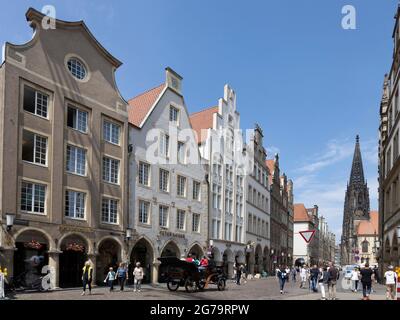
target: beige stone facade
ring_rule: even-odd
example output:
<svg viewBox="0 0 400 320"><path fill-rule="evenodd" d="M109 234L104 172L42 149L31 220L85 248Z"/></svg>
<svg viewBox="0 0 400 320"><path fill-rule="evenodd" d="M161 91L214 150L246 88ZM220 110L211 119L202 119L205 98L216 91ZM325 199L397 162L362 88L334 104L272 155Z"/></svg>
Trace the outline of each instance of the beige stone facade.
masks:
<svg viewBox="0 0 400 320"><path fill-rule="evenodd" d="M30 8L25 15L34 31L33 37L28 43L21 45L6 43L0 73L0 214L1 218L0 239L0 250L4 259L0 263L7 265L10 276L27 270L26 261L38 256L55 269L57 286L78 286L83 262L88 259L94 264L95 276L103 277L106 265L120 261L125 249L124 239L127 220L127 149L128 129L127 104L120 95L113 75L121 63L107 52L96 40L83 22L67 22L56 20L56 29L42 29L43 14ZM15 215L14 225L8 232L5 224L8 213Z"/></svg>

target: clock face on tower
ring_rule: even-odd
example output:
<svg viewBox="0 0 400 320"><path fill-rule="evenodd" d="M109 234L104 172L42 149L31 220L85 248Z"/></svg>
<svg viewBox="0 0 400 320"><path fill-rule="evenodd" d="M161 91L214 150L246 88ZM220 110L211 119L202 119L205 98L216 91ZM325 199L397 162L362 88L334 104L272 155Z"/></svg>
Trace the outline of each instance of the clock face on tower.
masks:
<svg viewBox="0 0 400 320"><path fill-rule="evenodd" d="M359 209L358 208L355 212L355 216L357 217L361 217L365 214L363 214L363 210Z"/></svg>

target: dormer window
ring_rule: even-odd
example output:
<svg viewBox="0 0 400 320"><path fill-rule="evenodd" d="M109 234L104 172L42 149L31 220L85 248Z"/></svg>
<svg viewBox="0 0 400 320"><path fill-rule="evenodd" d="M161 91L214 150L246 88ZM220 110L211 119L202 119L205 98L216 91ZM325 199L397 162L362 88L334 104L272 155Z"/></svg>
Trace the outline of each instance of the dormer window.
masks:
<svg viewBox="0 0 400 320"><path fill-rule="evenodd" d="M172 106L170 106L169 115L169 121L171 122L175 122L173 123L178 124L179 120L179 110L176 108Z"/></svg>
<svg viewBox="0 0 400 320"><path fill-rule="evenodd" d="M83 62L81 62L78 58L72 57L67 62L68 69L71 74L77 79L79 80L83 80L86 78L87 74L87 70Z"/></svg>

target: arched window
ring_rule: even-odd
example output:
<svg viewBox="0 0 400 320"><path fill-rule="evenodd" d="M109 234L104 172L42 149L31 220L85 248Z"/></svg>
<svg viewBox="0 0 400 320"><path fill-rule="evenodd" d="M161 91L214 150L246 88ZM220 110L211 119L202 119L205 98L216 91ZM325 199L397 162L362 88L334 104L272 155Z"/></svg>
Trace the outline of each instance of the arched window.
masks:
<svg viewBox="0 0 400 320"><path fill-rule="evenodd" d="M368 253L369 249L369 242L365 240L362 242L362 252L364 253Z"/></svg>

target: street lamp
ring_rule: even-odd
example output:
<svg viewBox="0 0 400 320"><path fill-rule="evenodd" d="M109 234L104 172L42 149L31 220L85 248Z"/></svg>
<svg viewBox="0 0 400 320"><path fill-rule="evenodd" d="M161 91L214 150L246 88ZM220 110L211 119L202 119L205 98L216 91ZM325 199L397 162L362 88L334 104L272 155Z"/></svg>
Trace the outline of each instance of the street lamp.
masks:
<svg viewBox="0 0 400 320"><path fill-rule="evenodd" d="M132 231L134 231L130 228L127 228L126 231L126 240L129 241L132 237Z"/></svg>
<svg viewBox="0 0 400 320"><path fill-rule="evenodd" d="M6 213L6 219L7 231L10 231L12 228L14 224L15 216L15 214L11 213Z"/></svg>

